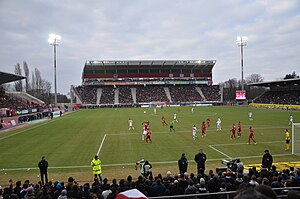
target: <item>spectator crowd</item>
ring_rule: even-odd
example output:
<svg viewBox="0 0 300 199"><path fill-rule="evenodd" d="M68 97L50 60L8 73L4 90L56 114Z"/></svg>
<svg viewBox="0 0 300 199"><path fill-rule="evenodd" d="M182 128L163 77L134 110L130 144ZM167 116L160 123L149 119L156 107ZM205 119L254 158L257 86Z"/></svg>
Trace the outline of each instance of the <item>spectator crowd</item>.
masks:
<svg viewBox="0 0 300 199"><path fill-rule="evenodd" d="M119 92L119 104L128 104L133 103L133 94L132 89L135 89L136 97L136 103L162 102L169 102L171 100L176 103L181 102L207 101L221 101L221 96L219 86L208 86L204 85L198 86L202 91L204 99L197 90L197 86L193 85L175 85L166 87L161 85L148 85L142 86L119 86L116 88L112 86L102 86L102 92L100 100L100 104L115 104L115 92L117 88ZM95 87L85 86L74 87L83 104L96 104L97 96L97 90ZM169 91L171 99L167 97L167 88Z"/></svg>
<svg viewBox="0 0 300 199"><path fill-rule="evenodd" d="M82 103L87 104L96 104L97 94L97 89L95 87L79 86L77 87L75 87L76 92L77 92L81 99Z"/></svg>
<svg viewBox="0 0 300 199"><path fill-rule="evenodd" d="M36 184L27 180L22 184L19 180L14 184L11 180L8 187L0 189L0 197L7 198L38 198L56 199L67 198L95 198L112 199L116 198L117 194L124 191L135 188L148 197L163 196L169 196L195 194L208 193L213 193L217 195L202 195L193 198L209 199L210 198L223 199L225 196L221 194L227 191L238 191L229 197L231 198L235 197L239 199L248 194L252 198L273 199L280 195L288 195L288 198L299 198L300 180L300 170L294 169L286 169L281 171L277 171L275 166L272 166L270 170L264 169L257 171L255 167L251 168L247 174L239 172L232 172L231 170L214 172L211 170L207 173L198 174L188 173L173 175L169 170L165 175L159 174L155 176L150 175L149 177L140 176L134 181L131 175L124 179L118 181L113 178L110 184L108 180L106 177L101 184L96 178L92 184L88 183L81 185L72 177L68 178L67 182L49 182L44 185L40 182ZM298 191L288 191L289 187L299 187ZM281 188L283 189L273 191L271 188ZM255 196L252 194L261 195L261 197Z"/></svg>
<svg viewBox="0 0 300 199"><path fill-rule="evenodd" d="M257 103L274 104L278 104L295 105L299 105L300 99L300 91L268 91L254 101Z"/></svg>

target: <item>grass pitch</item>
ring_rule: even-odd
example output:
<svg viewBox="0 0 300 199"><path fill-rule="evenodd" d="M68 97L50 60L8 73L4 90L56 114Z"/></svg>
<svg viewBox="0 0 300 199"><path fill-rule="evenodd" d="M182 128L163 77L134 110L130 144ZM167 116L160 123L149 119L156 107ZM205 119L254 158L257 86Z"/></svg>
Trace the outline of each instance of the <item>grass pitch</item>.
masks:
<svg viewBox="0 0 300 199"><path fill-rule="evenodd" d="M180 113L177 107L158 108L155 115L152 108L137 108L99 109L82 110L57 118L12 131L0 134L0 179L5 181L10 178L19 179L30 179L37 181L36 175L38 175L37 162L45 155L49 163L49 171L50 179L61 181L66 180L68 175L77 176L77 181L92 181L90 162L94 155L98 153L103 165L103 176L124 178L128 175L138 176L139 172L134 170L134 163L143 158L149 160L153 165L155 175L159 172L164 173L168 170L177 173L177 161L183 152L190 161L188 172L196 172L196 167L193 161L194 155L202 148L208 157L207 169L211 169L221 165L221 159L228 159L239 158L245 163L260 163L264 150L269 149L274 158L274 162L285 161L297 161L300 157L291 155L291 151L285 151L284 132L286 128L291 131L289 124L289 115L293 114L295 122L300 122L300 112L260 109L245 107L232 107L222 106L218 107L195 107L193 114L190 107L180 107ZM150 121L150 128L152 133L153 144L146 144L141 139L143 121ZM240 120L242 124L242 138L230 139L230 129L233 122L237 125ZM162 126L161 117L165 116L167 123L171 121L175 112L179 122L175 124L176 133L169 133L169 126ZM211 117L211 126L207 128L207 137L201 138L201 123L206 120L207 115ZM250 124L253 128L257 145L247 144ZM216 122L218 116L222 119L222 132L216 132ZM194 124L198 127L198 139L194 141L192 137L192 128ZM133 119L134 130L128 130L128 118ZM253 113L253 121L249 122L248 115L249 110Z"/></svg>

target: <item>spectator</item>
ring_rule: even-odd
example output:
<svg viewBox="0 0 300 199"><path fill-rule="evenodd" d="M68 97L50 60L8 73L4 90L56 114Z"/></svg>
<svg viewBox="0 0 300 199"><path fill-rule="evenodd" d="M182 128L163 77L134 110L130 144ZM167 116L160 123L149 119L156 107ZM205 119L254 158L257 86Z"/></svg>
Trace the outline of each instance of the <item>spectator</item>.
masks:
<svg viewBox="0 0 300 199"><path fill-rule="evenodd" d="M253 175L252 174L251 179L249 183L252 187L255 187L259 185L259 183L255 180L257 180L255 175Z"/></svg>
<svg viewBox="0 0 300 199"><path fill-rule="evenodd" d="M183 173L187 172L188 162L186 158L184 152L181 157L178 161L179 173L181 174L185 174Z"/></svg>
<svg viewBox="0 0 300 199"><path fill-rule="evenodd" d="M273 161L273 157L272 156L269 152L269 150L266 150L264 151L265 153L262 158L262 168L266 168L270 171Z"/></svg>
<svg viewBox="0 0 300 199"><path fill-rule="evenodd" d="M194 184L192 180L189 180L188 185L189 186L185 189L184 193L185 195L190 194L194 194L198 193L198 191L196 187L195 188ZM195 198L197 198L196 196Z"/></svg>
<svg viewBox="0 0 300 199"><path fill-rule="evenodd" d="M195 155L195 158L194 159L197 164L197 168L198 174L202 174L203 175L205 171L205 166L206 158L207 160L206 154L204 154L202 149L200 149L199 153Z"/></svg>
<svg viewBox="0 0 300 199"><path fill-rule="evenodd" d="M167 188L166 190L165 184L164 186L161 182L161 180L159 177L154 184L153 182L152 189L153 189L152 192L152 196L156 197L157 196L165 196L166 194Z"/></svg>
<svg viewBox="0 0 300 199"><path fill-rule="evenodd" d="M67 190L65 189L64 188L61 192L61 193L58 198L59 199L67 199Z"/></svg>
<svg viewBox="0 0 300 199"><path fill-rule="evenodd" d="M48 162L45 158L45 155L44 157L43 155L41 160L38 164L38 166L40 170L40 174L42 185L46 184L45 183L46 182L47 184L48 182ZM44 176L45 178L45 182L44 182Z"/></svg>
<svg viewBox="0 0 300 199"><path fill-rule="evenodd" d="M29 187L27 190L27 192L24 198L27 199L35 199L34 188L33 187Z"/></svg>

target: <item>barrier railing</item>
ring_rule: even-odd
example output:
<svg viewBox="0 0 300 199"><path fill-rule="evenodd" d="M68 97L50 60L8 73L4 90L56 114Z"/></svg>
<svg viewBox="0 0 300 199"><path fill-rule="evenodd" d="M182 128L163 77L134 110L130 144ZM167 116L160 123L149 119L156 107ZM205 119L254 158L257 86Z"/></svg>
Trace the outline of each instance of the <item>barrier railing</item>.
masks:
<svg viewBox="0 0 300 199"><path fill-rule="evenodd" d="M183 199L202 198L209 198L228 199L232 199L236 195L237 191L228 191L226 192L220 192L210 193L192 194L180 195L166 196L148 197L148 199ZM277 198L286 198L289 189L290 190L296 190L300 191L300 187L286 187L282 188L273 188L272 190L276 192L280 191L280 194L277 194Z"/></svg>

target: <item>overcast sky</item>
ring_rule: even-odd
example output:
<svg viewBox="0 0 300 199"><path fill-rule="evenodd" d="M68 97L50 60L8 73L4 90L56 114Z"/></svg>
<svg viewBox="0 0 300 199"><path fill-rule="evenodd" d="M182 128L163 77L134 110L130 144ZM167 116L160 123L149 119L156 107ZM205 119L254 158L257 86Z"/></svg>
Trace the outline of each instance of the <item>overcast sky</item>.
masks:
<svg viewBox="0 0 300 199"><path fill-rule="evenodd" d="M61 34L62 40L57 50L57 76L58 92L68 94L71 85L81 85L81 75L86 60L175 60L179 59L206 60L217 60L216 64L213 70L213 80L214 84L233 78L241 79L240 50L236 44L236 37L240 35L248 37L248 42L244 50L244 76L246 77L253 73L257 73L263 76L265 81L276 80L293 71L300 74L300 0L169 0L50 0L0 0L0 71L14 73L14 66L18 63L22 64L26 60L31 72L37 67L41 72L42 77L51 82L53 88L53 47L49 45L47 41L50 33Z"/></svg>

